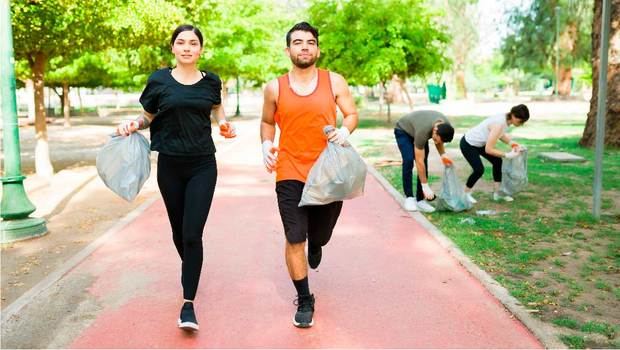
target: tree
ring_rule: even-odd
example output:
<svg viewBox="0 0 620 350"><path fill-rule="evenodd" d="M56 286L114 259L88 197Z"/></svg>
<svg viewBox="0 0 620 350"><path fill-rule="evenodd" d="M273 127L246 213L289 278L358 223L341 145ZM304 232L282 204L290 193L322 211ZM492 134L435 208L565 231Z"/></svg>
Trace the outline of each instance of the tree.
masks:
<svg viewBox="0 0 620 350"><path fill-rule="evenodd" d="M44 104L44 85L46 68L50 60L61 56L68 62L85 52L95 52L114 46L129 47L148 43L150 39L158 39L174 23L170 20L177 17L177 8L162 0L135 0L130 2L117 0L52 0L40 1L16 0L12 2L14 43L16 59L27 59L35 88L35 128L37 144L35 150L35 167L37 174L48 177L54 173L50 160Z"/></svg>
<svg viewBox="0 0 620 350"><path fill-rule="evenodd" d="M35 166L37 174L48 177L54 173L49 157L49 151L44 103L44 82L46 66L50 59L62 55L66 55L88 49L96 50L106 45L108 40L105 34L111 30L106 23L107 16L113 5L113 1L103 0L67 1L59 0L35 1L17 0L12 2L14 46L16 59L26 59L29 63L35 90L35 130L37 143L35 149Z"/></svg>
<svg viewBox="0 0 620 350"><path fill-rule="evenodd" d="M381 84L386 91L386 83L392 79L393 75L397 75L403 79L415 76L424 77L432 73L441 72L449 62L444 53L448 37L444 28L435 21L434 14L428 11L421 0L317 0L311 4L309 11L311 22L320 29L320 39L321 55L320 64L345 76L351 84L371 86ZM390 118L390 111L388 106L388 121Z"/></svg>
<svg viewBox="0 0 620 350"><path fill-rule="evenodd" d="M219 15L209 23L210 41L211 48L205 63L208 68L215 71L221 77L223 82L229 79L236 79L239 85L240 78L258 85L285 71L287 66L287 61L282 52L284 45L284 34L286 30L286 14L278 13L278 9L272 1L238 0L239 1L222 2L217 8Z"/></svg>
<svg viewBox="0 0 620 350"><path fill-rule="evenodd" d="M478 40L478 32L476 26L476 19L478 18L477 7L478 0L443 0L441 1L446 11L446 21L451 39L449 47L449 54L453 61L452 68L458 97L467 97L467 86L465 80L465 73L472 50L477 46Z"/></svg>
<svg viewBox="0 0 620 350"><path fill-rule="evenodd" d="M605 128L605 145L609 146L620 147L620 40L617 39L620 37L620 0L611 0L611 17L609 52L609 59L607 83L607 108ZM594 146L596 127L596 120L598 97L598 80L600 65L600 45L602 13L602 1L596 0L594 6L594 19L592 25L592 85L593 89L590 104L590 109L580 144L587 147Z"/></svg>
<svg viewBox="0 0 620 350"><path fill-rule="evenodd" d="M563 96L569 95L571 90L572 68L578 65L588 63L590 52L589 27L591 23L591 16L592 2L580 0L534 0L529 8L524 11L517 9L513 10L509 22L509 29L513 32L506 37L502 45L502 52L505 58L504 69L520 69L527 73L534 73L555 79L559 75L558 88L559 94ZM559 41L556 37L556 23L557 17L556 6L559 10L560 30ZM555 72L556 48L559 48L560 57L559 64L559 72Z"/></svg>

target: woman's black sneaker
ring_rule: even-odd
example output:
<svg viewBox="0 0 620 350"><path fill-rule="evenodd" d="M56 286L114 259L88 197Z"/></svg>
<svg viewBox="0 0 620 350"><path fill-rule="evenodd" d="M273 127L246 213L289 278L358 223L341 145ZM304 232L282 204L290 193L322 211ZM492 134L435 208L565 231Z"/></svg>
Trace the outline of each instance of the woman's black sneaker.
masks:
<svg viewBox="0 0 620 350"><path fill-rule="evenodd" d="M185 302L182 308L180 313L180 317L178 321L178 327L186 331L197 331L199 328L196 318L194 310L193 303L189 302Z"/></svg>
<svg viewBox="0 0 620 350"><path fill-rule="evenodd" d="M307 328L312 327L314 323L313 320L314 307L315 299L313 294L305 296L299 296L294 303L298 306L297 311L294 317L293 322L294 325L299 328Z"/></svg>

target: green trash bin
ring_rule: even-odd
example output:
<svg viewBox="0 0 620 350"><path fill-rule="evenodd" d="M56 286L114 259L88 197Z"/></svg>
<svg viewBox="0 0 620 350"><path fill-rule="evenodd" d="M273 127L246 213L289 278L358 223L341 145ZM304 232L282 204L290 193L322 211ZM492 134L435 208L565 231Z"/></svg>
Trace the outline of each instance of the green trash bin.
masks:
<svg viewBox="0 0 620 350"><path fill-rule="evenodd" d="M428 84L427 87L429 101L432 103L439 104L439 102L441 98L442 91L441 86L432 84Z"/></svg>

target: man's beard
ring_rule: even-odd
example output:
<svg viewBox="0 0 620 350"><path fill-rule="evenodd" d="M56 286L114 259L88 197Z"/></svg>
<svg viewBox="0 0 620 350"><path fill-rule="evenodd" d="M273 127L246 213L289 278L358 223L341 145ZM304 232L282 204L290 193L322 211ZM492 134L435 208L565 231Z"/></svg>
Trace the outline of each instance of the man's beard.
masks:
<svg viewBox="0 0 620 350"><path fill-rule="evenodd" d="M291 60L293 64L297 67L301 69L304 69L310 67L315 64L316 60L317 62L318 57L315 56L310 59L311 60L305 61L301 61L295 56L291 56Z"/></svg>

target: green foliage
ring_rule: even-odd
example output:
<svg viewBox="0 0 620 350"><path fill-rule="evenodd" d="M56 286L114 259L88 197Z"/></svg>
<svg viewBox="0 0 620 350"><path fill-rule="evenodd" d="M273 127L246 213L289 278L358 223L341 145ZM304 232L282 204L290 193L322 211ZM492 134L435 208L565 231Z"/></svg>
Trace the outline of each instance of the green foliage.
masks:
<svg viewBox="0 0 620 350"><path fill-rule="evenodd" d="M112 42L110 33L113 29L107 21L117 1L103 0L83 0L79 1L59 0L32 1L22 0L11 1L14 49L16 58L21 58L33 60L36 53L43 53L46 57L65 56L74 56L85 51L103 49Z"/></svg>
<svg viewBox="0 0 620 350"><path fill-rule="evenodd" d="M592 1L556 0L534 0L527 10L514 9L510 16L509 25L510 34L506 37L502 45L502 52L505 58L504 68L517 68L529 73L533 73L553 77L556 44L560 46L560 62L562 66L573 67L589 64L591 49L590 29L592 22ZM560 10L560 38L559 43L556 37L556 5Z"/></svg>
<svg viewBox="0 0 620 350"><path fill-rule="evenodd" d="M206 34L209 38L209 46L206 50L206 67L220 75L224 81L228 79L239 77L247 81L252 81L257 84L262 83L285 71L289 63L282 51L285 45L284 36L289 25L286 20L287 16L271 1L263 0L239 0L222 2L217 7L218 15L206 26Z"/></svg>
<svg viewBox="0 0 620 350"><path fill-rule="evenodd" d="M396 74L403 78L417 76L423 77L433 73L440 73L445 69L449 62L444 53L449 38L445 29L436 19L435 14L428 11L421 0L317 0L311 3L309 10L310 22L320 30L321 65L344 75L350 83L369 86L388 81Z"/></svg>

